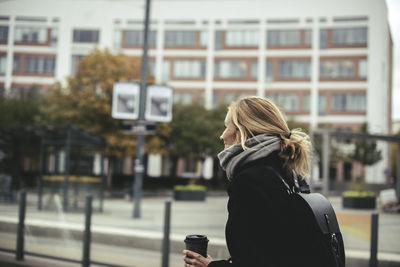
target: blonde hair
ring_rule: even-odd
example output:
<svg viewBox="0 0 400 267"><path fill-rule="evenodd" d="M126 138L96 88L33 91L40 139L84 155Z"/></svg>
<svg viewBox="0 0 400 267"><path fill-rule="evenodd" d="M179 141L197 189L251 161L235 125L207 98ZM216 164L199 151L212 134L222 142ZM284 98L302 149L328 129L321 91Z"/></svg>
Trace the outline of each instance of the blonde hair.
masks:
<svg viewBox="0 0 400 267"><path fill-rule="evenodd" d="M284 161L286 166L289 170L293 170L300 176L305 177L309 174L310 168L309 163L311 144L308 135L299 128L291 130L288 127L283 115L277 106L271 101L267 99L259 97L252 96L243 98L237 102L232 103L228 108L230 119L237 129L236 136L236 142L241 144L244 150L250 149L245 144L247 139L257 135L266 133L279 135L281 139L281 149L279 155Z"/></svg>

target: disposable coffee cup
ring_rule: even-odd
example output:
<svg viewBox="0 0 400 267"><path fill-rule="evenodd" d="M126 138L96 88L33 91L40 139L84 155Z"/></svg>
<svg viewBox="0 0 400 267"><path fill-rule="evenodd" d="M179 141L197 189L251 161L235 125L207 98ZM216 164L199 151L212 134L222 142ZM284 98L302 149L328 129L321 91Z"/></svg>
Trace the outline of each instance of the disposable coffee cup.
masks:
<svg viewBox="0 0 400 267"><path fill-rule="evenodd" d="M187 235L184 241L186 245L186 249L189 250L190 250L199 254L206 258L207 258L207 246L209 241L206 235L199 235L193 234L195 235Z"/></svg>

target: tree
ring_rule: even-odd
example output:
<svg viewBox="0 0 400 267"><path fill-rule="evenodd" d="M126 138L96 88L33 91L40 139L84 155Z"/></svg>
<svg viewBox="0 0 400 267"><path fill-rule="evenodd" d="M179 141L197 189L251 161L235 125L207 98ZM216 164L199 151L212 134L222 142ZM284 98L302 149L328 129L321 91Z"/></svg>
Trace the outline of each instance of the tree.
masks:
<svg viewBox="0 0 400 267"><path fill-rule="evenodd" d="M172 132L169 141L169 151L172 155L179 156L183 156L190 153L199 154L205 153L214 155L223 149L222 143L219 139L223 129L223 124L226 112L226 107L221 107L217 109L208 110L202 105L198 103L195 103L190 105L184 105L180 104L174 105L173 112L173 119L171 123Z"/></svg>
<svg viewBox="0 0 400 267"><path fill-rule="evenodd" d="M72 124L84 129L92 133L105 138L108 142L106 153L109 159L126 157L135 155L136 142L134 136L122 133L122 121L111 118L113 88L115 81L139 81L140 77L140 58L129 57L122 54L114 55L108 49L100 50L96 48L90 52L87 56L83 57L80 63L78 72L75 76L67 78L67 85L64 89L60 84L53 90L40 107L40 115L37 119L37 122L57 124ZM163 139L169 132L166 125L157 126L157 131L156 136L152 137L149 148L153 151L156 150L161 152L165 151L165 143ZM110 170L108 180L108 185L111 185L111 172ZM112 160L109 160L109 169L112 170ZM148 81L150 83L154 81L151 76Z"/></svg>
<svg viewBox="0 0 400 267"><path fill-rule="evenodd" d="M23 170L24 170L23 166L24 158L27 157L38 160L39 140L29 129L30 127L34 125L34 119L39 113L39 107L42 100L40 89L37 85L30 86L32 87L15 90L6 96L0 96L0 133L5 139L3 144L0 149L5 154L5 158L0 163L0 173L3 172L9 174L13 177L13 188L16 189L20 183L24 175Z"/></svg>
<svg viewBox="0 0 400 267"><path fill-rule="evenodd" d="M364 167L373 165L378 162L382 159L381 151L377 149L377 145L376 141L371 141L367 139L358 139L355 142L355 147L353 152L349 156L350 159L360 163L363 165L363 168L361 176L357 178L359 185L359 190L365 190L365 174ZM360 131L363 133L368 133L368 125L365 123L361 126Z"/></svg>
<svg viewBox="0 0 400 267"><path fill-rule="evenodd" d="M0 96L0 127L21 126L34 125L34 119L39 113L39 107L42 100L40 89L36 85L32 85L30 88L24 89L19 89L13 95L5 96Z"/></svg>
<svg viewBox="0 0 400 267"><path fill-rule="evenodd" d="M189 105L179 104L174 105L173 110L173 119L170 125L172 130L169 138L168 139L168 150L173 162L172 173L175 173L177 160L181 157L189 159L189 164L194 163L196 158L201 159L208 155L214 156L223 149L223 144L219 138L223 130L223 124L227 110L225 105L216 109L207 110L204 106L199 103L194 103Z"/></svg>

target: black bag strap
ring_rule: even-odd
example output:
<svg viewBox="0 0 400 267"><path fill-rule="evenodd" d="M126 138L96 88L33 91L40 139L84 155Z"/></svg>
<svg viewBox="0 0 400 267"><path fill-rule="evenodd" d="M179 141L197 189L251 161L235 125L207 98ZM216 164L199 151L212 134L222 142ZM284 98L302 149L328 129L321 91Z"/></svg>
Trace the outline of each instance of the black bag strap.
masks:
<svg viewBox="0 0 400 267"><path fill-rule="evenodd" d="M274 167L268 166L268 169L272 170L281 180L287 189L288 193L290 194L299 193L303 193L307 194L311 193L309 184L307 183L305 179L302 179L302 177L296 174L296 173L293 169L292 173L293 173L294 186L293 188L289 186L289 185L278 171L273 168Z"/></svg>
<svg viewBox="0 0 400 267"><path fill-rule="evenodd" d="M311 193L310 187L308 183L307 184L306 180L301 178L302 177L294 173L296 176L295 182L296 181L298 182L299 192L307 194Z"/></svg>

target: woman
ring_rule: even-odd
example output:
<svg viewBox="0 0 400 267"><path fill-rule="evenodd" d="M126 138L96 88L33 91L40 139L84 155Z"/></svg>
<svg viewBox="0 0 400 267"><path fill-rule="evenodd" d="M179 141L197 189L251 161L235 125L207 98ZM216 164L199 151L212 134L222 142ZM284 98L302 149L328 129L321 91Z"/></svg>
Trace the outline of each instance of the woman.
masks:
<svg viewBox="0 0 400 267"><path fill-rule="evenodd" d="M229 215L226 225L226 238L227 246L231 256L229 260L214 261L209 255L207 259L192 251L184 250L185 267L198 266L221 267L225 266L244 267L255 267L266 266L270 267L313 266L323 267L314 253L318 248L312 245L313 231L305 224L298 220L296 211L290 204L288 193L280 177L283 177L290 186L294 186L293 171L302 177L307 176L309 171L309 160L310 144L308 136L299 129L290 130L281 112L271 101L258 97L247 97L231 105L228 109L225 121L225 129L220 138L224 141L225 148L218 156L222 167L225 171L230 182L228 188L229 199L228 204Z"/></svg>

